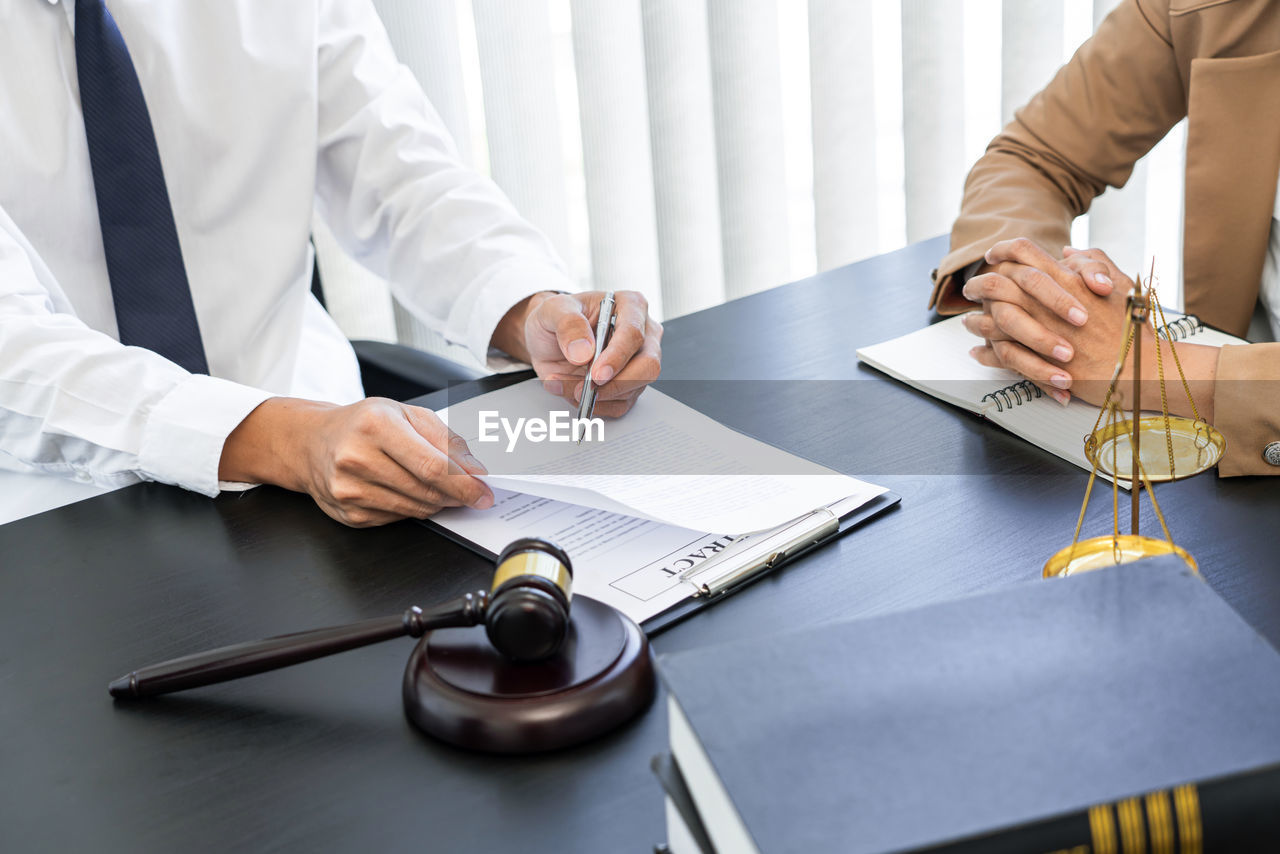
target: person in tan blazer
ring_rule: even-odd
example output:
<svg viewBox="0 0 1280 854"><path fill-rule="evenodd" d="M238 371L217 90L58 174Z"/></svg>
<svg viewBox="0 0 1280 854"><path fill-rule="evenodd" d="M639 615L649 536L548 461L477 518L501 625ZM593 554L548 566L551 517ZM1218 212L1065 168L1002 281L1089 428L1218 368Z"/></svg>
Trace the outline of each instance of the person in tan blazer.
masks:
<svg viewBox="0 0 1280 854"><path fill-rule="evenodd" d="M1254 314L1264 276L1280 277L1280 228L1277 181L1280 176L1280 3L1273 0L1124 0L1054 78L993 141L967 177L961 212L952 230L950 250L936 270L930 306L947 315L982 308L965 318L966 327L985 341L971 352L981 363L1017 369L1064 403L1071 393L1098 405L1112 371L1125 314L1124 295L1131 283L1101 251L1065 248L1071 224L1107 186L1123 186L1137 161L1183 117L1188 117L1185 192L1184 281L1185 309L1211 325L1244 337ZM1280 342L1214 348L1183 341L1176 344L1200 412L1227 437L1227 453L1218 468L1221 475L1280 474ZM1155 371L1154 342L1144 341L1143 375ZM1142 392L1143 408L1160 409L1157 388ZM1191 415L1183 394L1169 394L1172 410Z"/></svg>

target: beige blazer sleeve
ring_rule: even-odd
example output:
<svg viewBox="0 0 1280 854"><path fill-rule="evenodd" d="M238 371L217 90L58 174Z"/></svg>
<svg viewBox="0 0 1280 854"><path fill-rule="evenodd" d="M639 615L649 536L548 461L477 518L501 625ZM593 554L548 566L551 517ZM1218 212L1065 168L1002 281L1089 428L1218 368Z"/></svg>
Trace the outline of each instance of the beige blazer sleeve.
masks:
<svg viewBox="0 0 1280 854"><path fill-rule="evenodd" d="M1227 452L1217 468L1221 476L1280 474L1280 466L1268 463L1265 455L1268 444L1280 442L1280 342L1242 346L1223 346L1219 355L1214 395L1214 425L1227 441Z"/></svg>
<svg viewBox="0 0 1280 854"><path fill-rule="evenodd" d="M1124 186L1137 162L1186 114L1186 94L1169 35L1167 0L1126 0L1103 21L1099 28L1042 92L1016 113L1012 122L994 139L967 177L961 211L951 233L950 250L936 270L930 306L947 315L971 308L954 285L954 273L981 258L992 243L1024 235L1056 254L1068 242L1072 220L1087 211L1093 199L1109 186Z"/></svg>

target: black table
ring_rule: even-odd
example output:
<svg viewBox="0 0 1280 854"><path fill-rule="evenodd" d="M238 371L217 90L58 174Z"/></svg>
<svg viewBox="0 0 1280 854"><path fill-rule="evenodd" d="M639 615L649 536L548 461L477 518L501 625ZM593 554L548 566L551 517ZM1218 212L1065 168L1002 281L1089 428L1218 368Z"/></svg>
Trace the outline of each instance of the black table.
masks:
<svg viewBox="0 0 1280 854"><path fill-rule="evenodd" d="M0 527L0 849L158 852L250 849L408 851L644 851L665 838L660 791L648 772L648 757L665 748L665 709L661 701L633 725L595 743L553 755L516 759L473 755L435 743L411 728L400 710L400 677L412 643L407 639L153 702L115 705L105 692L108 680L146 663L226 643L390 613L485 585L492 570L483 561L413 522L357 532L330 521L306 497L266 488L214 500L148 483ZM928 271L945 247L936 240L671 321L665 341L664 389L732 426L902 494L900 509L654 639L658 653L919 604L1037 577L1046 558L1070 538L1087 475L992 426L857 365L853 349L924 326ZM1280 643L1280 575L1274 542L1280 511L1280 482L1257 478L1221 480L1211 473L1157 491L1176 539L1196 557L1208 582L1273 643ZM1109 531L1111 502L1094 500L1085 533Z"/></svg>

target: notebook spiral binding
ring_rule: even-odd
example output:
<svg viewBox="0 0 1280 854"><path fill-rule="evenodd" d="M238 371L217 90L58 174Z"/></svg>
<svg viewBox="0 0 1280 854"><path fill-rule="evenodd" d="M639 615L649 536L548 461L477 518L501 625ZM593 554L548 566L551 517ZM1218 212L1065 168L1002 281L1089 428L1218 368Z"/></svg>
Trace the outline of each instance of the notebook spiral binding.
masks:
<svg viewBox="0 0 1280 854"><path fill-rule="evenodd" d="M1169 341L1176 341L1185 339L1195 334L1204 328L1201 320L1195 314L1186 314L1158 328L1157 334Z"/></svg>
<svg viewBox="0 0 1280 854"><path fill-rule="evenodd" d="M1044 392L1030 380L1023 380L984 395L980 400L981 405L989 401L995 405L998 412L1044 396ZM1188 314L1177 318L1158 328L1157 334L1166 340L1177 341L1191 337L1205 327L1203 323L1195 314Z"/></svg>
<svg viewBox="0 0 1280 854"><path fill-rule="evenodd" d="M1023 380L987 394L980 399L980 404L984 404L989 400L996 405L997 412L1002 412L1007 408L1011 408L1034 399L1043 397L1044 393L1041 389L1029 380Z"/></svg>

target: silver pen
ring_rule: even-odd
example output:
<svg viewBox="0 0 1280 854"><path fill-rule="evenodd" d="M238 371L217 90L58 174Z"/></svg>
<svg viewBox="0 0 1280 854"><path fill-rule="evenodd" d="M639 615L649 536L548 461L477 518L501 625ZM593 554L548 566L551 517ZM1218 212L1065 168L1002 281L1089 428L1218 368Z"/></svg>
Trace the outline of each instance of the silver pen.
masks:
<svg viewBox="0 0 1280 854"><path fill-rule="evenodd" d="M599 308L599 315L595 332L595 350L584 380L583 390L576 417L580 421L592 418L596 394L596 386L592 378L595 366L607 344L616 321L614 291L607 291L602 299ZM586 433L585 428L576 440L580 444Z"/></svg>

